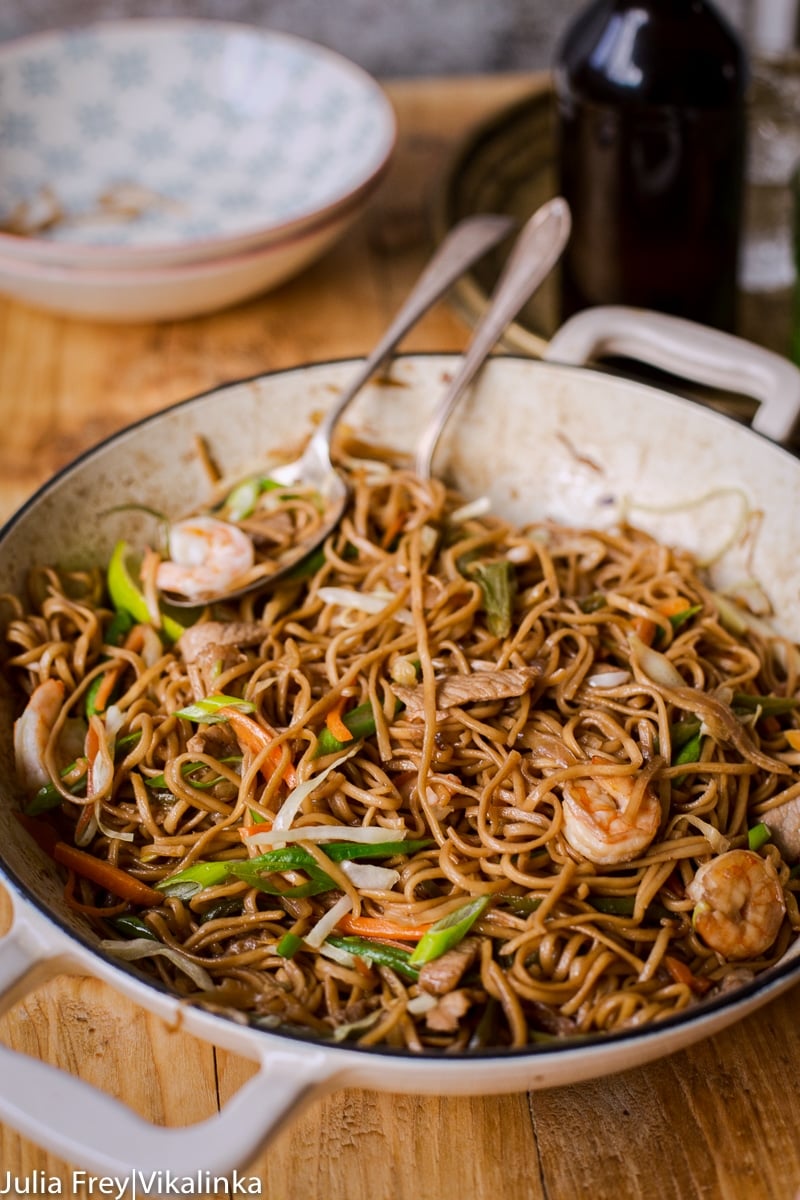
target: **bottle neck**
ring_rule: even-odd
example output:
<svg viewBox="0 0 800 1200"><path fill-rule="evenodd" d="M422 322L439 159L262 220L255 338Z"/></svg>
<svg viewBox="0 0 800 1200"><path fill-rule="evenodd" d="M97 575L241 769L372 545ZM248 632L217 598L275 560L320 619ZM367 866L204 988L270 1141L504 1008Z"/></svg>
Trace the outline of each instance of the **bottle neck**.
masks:
<svg viewBox="0 0 800 1200"><path fill-rule="evenodd" d="M566 34L556 61L555 80L559 94L577 93L589 100L627 105L632 103L702 109L716 109L742 105L747 84L747 62L741 41L722 15L703 0L597 0L583 10Z"/></svg>

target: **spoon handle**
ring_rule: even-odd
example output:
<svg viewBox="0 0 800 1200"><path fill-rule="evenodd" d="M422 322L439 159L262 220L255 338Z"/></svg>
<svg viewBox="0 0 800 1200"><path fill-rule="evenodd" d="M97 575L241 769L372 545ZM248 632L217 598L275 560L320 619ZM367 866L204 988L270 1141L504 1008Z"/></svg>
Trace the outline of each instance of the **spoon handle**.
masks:
<svg viewBox="0 0 800 1200"><path fill-rule="evenodd" d="M431 306L444 294L469 266L513 231L517 223L513 217L491 214L485 214L463 219L447 235L425 268L399 311L352 381L328 411L315 432L312 442L328 447L335 426L346 407L391 353L402 338Z"/></svg>
<svg viewBox="0 0 800 1200"><path fill-rule="evenodd" d="M567 242L571 228L570 208L562 197L556 197L542 206L527 222L515 243L508 260L493 292L488 306L461 361L461 366L449 385L420 440L415 461L416 471L421 478L430 478L433 455L442 432L455 405L510 322L556 264Z"/></svg>

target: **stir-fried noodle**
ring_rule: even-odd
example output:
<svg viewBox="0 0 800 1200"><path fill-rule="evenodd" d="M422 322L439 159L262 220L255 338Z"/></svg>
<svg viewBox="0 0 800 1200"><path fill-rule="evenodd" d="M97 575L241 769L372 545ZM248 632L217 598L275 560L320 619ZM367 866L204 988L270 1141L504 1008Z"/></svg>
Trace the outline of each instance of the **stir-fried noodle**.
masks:
<svg viewBox="0 0 800 1200"><path fill-rule="evenodd" d="M15 735L23 822L64 871L68 903L87 916L107 946L189 999L259 1024L336 1039L420 1050L512 1046L656 1021L748 978L780 959L798 930L796 809L799 804L798 652L704 583L690 556L627 526L611 532L578 531L542 523L521 531L400 467L352 460L352 505L322 554L264 596L177 616L190 626L184 634L156 611L159 555L147 553L140 573L108 588L105 575L36 568L25 599L5 597L5 673L21 697ZM274 533L289 527L274 499L266 512Z"/></svg>

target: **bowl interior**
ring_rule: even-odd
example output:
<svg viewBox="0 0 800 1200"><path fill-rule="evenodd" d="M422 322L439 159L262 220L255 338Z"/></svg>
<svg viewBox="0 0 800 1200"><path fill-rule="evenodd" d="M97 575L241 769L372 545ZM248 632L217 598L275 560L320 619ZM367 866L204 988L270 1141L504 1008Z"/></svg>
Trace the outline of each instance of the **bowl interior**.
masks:
<svg viewBox="0 0 800 1200"><path fill-rule="evenodd" d="M326 49L287 35L214 21L131 21L111 23L21 40L0 49L0 89L4 107L0 124L0 220L6 233L19 226L33 228L38 240L56 243L66 254L68 247L162 247L237 237L282 228L339 204L373 177L389 155L395 134L392 110L378 85L355 65ZM28 238L17 241L17 253L24 252Z"/></svg>

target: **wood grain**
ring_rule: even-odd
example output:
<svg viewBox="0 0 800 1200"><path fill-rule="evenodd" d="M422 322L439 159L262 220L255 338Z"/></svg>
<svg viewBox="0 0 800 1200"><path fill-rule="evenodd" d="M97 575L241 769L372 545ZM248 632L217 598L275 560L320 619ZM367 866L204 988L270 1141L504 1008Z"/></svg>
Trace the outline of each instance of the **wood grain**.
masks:
<svg viewBox="0 0 800 1200"><path fill-rule="evenodd" d="M251 1168L262 1179L267 1200L561 1200L590 1196L595 1200L795 1200L800 1190L800 1044L796 990L728 1032L647 1068L560 1090L499 1097L423 1098L349 1090L319 1100L285 1128ZM38 484L83 449L130 421L218 383L306 361L359 355L368 349L408 289L428 250L428 205L432 191L459 139L477 122L540 83L520 77L396 83L388 87L399 116L401 136L393 168L356 228L320 262L271 294L207 318L162 325L107 326L49 316L7 301L0 304L0 518L9 514ZM0 1038L10 1046L76 1073L155 1122L177 1126L206 1117L229 1098L252 1072L252 1065L173 1030L96 981L59 978L42 987L0 1020ZM7 1170L23 1179L37 1169L64 1180L68 1195L69 1168L6 1128L0 1128L0 1181ZM411 349L451 349L463 346L467 330L451 309L442 303L406 340ZM0 929L8 919L8 905L0 891Z"/></svg>

